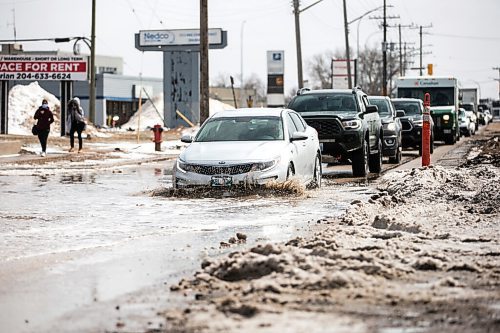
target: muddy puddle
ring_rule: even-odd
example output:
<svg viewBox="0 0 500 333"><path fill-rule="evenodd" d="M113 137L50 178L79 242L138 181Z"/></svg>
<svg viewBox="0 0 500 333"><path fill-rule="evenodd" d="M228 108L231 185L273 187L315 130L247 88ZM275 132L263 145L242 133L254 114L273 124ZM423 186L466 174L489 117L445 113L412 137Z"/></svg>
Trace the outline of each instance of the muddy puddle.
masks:
<svg viewBox="0 0 500 333"><path fill-rule="evenodd" d="M199 268L200 261L205 257L213 257L265 241L282 241L317 230L323 219L339 215L355 200L366 200L373 192L366 186L341 186L326 178L320 190L275 189L241 194L227 193L217 196L168 195L171 187L171 164L155 164L96 171L35 173L29 176L12 174L0 176L0 288L0 322L11 331L51 331L55 322L64 325L60 318L69 314L71 318L78 318L79 309L84 308L90 313L105 302L110 302L155 286L163 286ZM245 241L240 241L236 234L244 235Z"/></svg>

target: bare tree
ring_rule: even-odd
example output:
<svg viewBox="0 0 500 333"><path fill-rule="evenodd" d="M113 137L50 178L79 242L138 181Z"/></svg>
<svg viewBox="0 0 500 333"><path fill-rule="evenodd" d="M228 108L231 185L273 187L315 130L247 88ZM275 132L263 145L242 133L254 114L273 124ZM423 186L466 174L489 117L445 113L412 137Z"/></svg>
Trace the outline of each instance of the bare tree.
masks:
<svg viewBox="0 0 500 333"><path fill-rule="evenodd" d="M330 51L326 51L325 53L319 54L314 55L311 59L307 61L307 67L310 83L311 81L311 88L318 89L331 88L331 61L333 57L333 53Z"/></svg>
<svg viewBox="0 0 500 333"><path fill-rule="evenodd" d="M257 96L253 96L254 104L255 106L260 105L264 105L266 102L266 98L267 94L266 90L266 86L264 82L257 74L253 73L251 75L244 80L243 88L246 89L251 89L255 90Z"/></svg>

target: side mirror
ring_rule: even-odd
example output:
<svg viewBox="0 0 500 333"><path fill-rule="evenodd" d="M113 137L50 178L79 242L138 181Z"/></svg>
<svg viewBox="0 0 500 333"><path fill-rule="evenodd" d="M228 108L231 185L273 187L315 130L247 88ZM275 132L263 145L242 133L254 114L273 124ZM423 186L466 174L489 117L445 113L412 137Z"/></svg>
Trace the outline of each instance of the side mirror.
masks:
<svg viewBox="0 0 500 333"><path fill-rule="evenodd" d="M366 108L365 114L375 113L378 112L378 106L374 105L367 105Z"/></svg>
<svg viewBox="0 0 500 333"><path fill-rule="evenodd" d="M404 110L396 110L396 117L405 117L406 114Z"/></svg>
<svg viewBox="0 0 500 333"><path fill-rule="evenodd" d="M308 138L307 134L300 132L294 132L290 139L290 141L300 141L307 140Z"/></svg>
<svg viewBox="0 0 500 333"><path fill-rule="evenodd" d="M181 142L188 143L192 143L193 141L193 137L190 135L185 135L181 137Z"/></svg>

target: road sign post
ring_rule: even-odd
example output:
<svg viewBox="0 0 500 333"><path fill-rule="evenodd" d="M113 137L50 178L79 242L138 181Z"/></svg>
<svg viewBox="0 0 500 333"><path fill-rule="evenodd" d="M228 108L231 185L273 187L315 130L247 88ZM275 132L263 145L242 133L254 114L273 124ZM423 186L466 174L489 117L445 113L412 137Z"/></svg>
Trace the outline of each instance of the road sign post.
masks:
<svg viewBox="0 0 500 333"><path fill-rule="evenodd" d="M422 166L429 166L431 162L430 149L430 139L431 135L430 130L430 94L426 93L424 97L424 106L422 130L422 139L421 143L422 151Z"/></svg>

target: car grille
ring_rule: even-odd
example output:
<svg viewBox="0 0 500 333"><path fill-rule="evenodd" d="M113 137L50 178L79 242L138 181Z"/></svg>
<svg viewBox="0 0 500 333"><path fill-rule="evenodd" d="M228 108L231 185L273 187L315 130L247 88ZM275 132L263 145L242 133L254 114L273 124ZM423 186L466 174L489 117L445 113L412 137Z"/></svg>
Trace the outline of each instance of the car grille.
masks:
<svg viewBox="0 0 500 333"><path fill-rule="evenodd" d="M326 139L331 138L340 134L342 129L342 128L338 120L334 119L305 119L307 124L317 130L319 139Z"/></svg>
<svg viewBox="0 0 500 333"><path fill-rule="evenodd" d="M413 126L411 124L408 120L401 120L402 130L404 131L408 131L412 130Z"/></svg>
<svg viewBox="0 0 500 333"><path fill-rule="evenodd" d="M242 174L250 172L251 168L252 168L253 164L245 164L226 166L222 166L200 165L196 165L192 164L194 165L190 165L190 171L200 174L207 175L235 175Z"/></svg>

